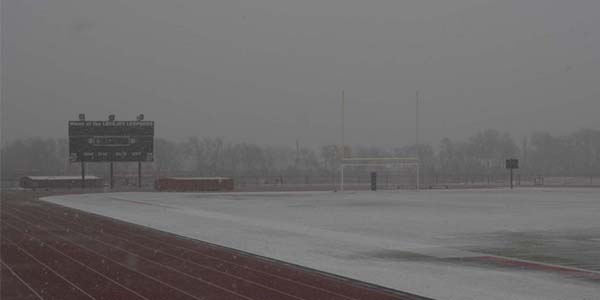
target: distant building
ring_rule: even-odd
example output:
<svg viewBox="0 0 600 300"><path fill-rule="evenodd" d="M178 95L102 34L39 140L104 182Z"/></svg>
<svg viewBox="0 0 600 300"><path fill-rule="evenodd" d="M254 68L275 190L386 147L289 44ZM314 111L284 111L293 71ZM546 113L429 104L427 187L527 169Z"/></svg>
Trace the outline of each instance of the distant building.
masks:
<svg viewBox="0 0 600 300"><path fill-rule="evenodd" d="M80 176L25 176L20 179L20 185L22 188L35 189L43 189L74 188L78 188L82 186L81 184L82 182ZM85 177L85 187L95 188L102 187L104 183L102 179L96 176L89 175Z"/></svg>

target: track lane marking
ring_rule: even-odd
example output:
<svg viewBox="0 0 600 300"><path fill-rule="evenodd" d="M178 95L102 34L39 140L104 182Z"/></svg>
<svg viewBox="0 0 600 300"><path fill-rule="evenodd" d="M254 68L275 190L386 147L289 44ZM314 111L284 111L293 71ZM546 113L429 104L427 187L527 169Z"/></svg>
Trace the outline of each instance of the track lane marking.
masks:
<svg viewBox="0 0 600 300"><path fill-rule="evenodd" d="M86 246L80 245L70 239L66 239L50 232L50 231L42 229L37 229L39 230L47 232L51 235L55 235L60 239L77 246L87 250L93 253L125 268L129 270L139 274L145 277L170 288L189 297L199 300L204 300L201 298L199 298L189 293L156 278L134 269L113 259L108 257L93 250ZM38 227L40 226L35 224L20 217L15 217L24 221L21 222L32 224L32 227ZM254 300L253 298L248 300Z"/></svg>
<svg viewBox="0 0 600 300"><path fill-rule="evenodd" d="M34 256L27 251L11 240L3 236L1 239L16 247L18 250L27 255L50 271L82 293L91 299L97 300L97 299L86 292L78 286L69 280L64 277L59 273L58 272L39 260ZM3 224L6 221L2 221Z"/></svg>
<svg viewBox="0 0 600 300"><path fill-rule="evenodd" d="M162 250L158 250L140 243L132 241L122 237L92 228L89 226L77 224L73 221L62 220L63 222L67 222L88 228L96 233L108 236L149 250L158 252L178 260L206 269L251 283L263 288L301 299L306 299L299 296L295 296L287 293L285 291L270 287L260 283L226 272L198 263L188 259L173 255ZM261 271L256 271L245 266L221 259L215 258L212 256L201 254L202 256L235 266L239 268L269 276L295 284L300 285L320 291L327 294L347 299L358 300L358 298L351 297L343 295L317 287L306 284ZM198 252L191 250L182 247L174 246L190 252ZM165 246L169 246L171 245L157 241L155 242ZM54 216L54 218L59 219L59 216ZM61 227L65 225L57 225ZM92 223L89 219L88 222Z"/></svg>
<svg viewBox="0 0 600 300"><path fill-rule="evenodd" d="M150 300L150 299L141 295L135 291L115 281L109 277L101 273L87 265L75 259L59 250L40 239L28 233L23 232L18 230L15 226L9 224L4 221L2 221L3 224L8 226L21 233L41 242L44 246L49 248L70 260L86 268L99 275L108 281L113 283L117 285L139 297L143 299Z"/></svg>
<svg viewBox="0 0 600 300"><path fill-rule="evenodd" d="M42 300L44 300L45 299L34 290L36 289L34 289L17 274L13 271L11 267L6 264L5 262L0 259L0 264L5 268L19 281L24 285L37 297Z"/></svg>
<svg viewBox="0 0 600 300"><path fill-rule="evenodd" d="M188 274L171 267L155 261L146 258L127 250L86 236L80 233L74 231L70 231L77 235L104 245L110 248L113 248L141 259L147 261L151 263L187 277L197 280L226 292L248 300L255 300L255 299L238 293L234 291L220 286L193 275ZM86 246L80 245L79 246L97 254L98 255L107 257L90 249ZM68 241L74 244L76 244L74 241L60 237L58 237L64 240ZM22 218L16 217L25 221L26 223L33 224L33 223L25 220ZM121 265L126 266L112 259L109 259ZM63 226L57 225L53 225L56 227L61 227ZM45 221L45 223L52 224L51 222ZM304 299L293 296L293 298ZM41 229L44 231L49 232L51 231ZM193 296L191 297L198 299L197 297ZM40 226L32 225L35 227L39 227ZM130 270L132 268L126 267Z"/></svg>

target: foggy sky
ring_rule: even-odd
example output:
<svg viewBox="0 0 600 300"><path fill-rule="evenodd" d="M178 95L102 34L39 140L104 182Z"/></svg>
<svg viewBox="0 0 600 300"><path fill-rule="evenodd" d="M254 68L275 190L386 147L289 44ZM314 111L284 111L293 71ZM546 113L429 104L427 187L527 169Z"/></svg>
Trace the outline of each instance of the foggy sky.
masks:
<svg viewBox="0 0 600 300"><path fill-rule="evenodd" d="M67 137L67 121L83 111L90 120L104 119L113 112L119 120L134 119L139 112L156 121L156 136L178 140L191 136L222 136L229 140L293 146L297 138L305 146L339 143L341 89L345 90L347 105L347 143L392 146L406 145L414 142L415 90L421 92L421 139L436 144L441 137L462 138L484 128L496 128L518 137L541 129L560 134L584 127L600 129L600 1L596 0L301 0L101 0L2 0L2 140L34 136Z"/></svg>

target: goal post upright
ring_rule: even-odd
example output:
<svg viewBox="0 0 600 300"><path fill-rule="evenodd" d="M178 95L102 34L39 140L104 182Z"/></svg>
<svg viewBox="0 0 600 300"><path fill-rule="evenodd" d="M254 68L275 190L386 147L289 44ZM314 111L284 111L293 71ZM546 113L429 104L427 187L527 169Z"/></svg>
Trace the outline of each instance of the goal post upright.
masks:
<svg viewBox="0 0 600 300"><path fill-rule="evenodd" d="M340 121L340 145L338 153L339 161L339 190L344 192L344 170L346 166L368 167L395 166L412 166L416 168L416 178L415 183L417 190L420 190L420 165L418 147L419 139L418 135L419 129L419 119L418 121L419 113L419 93L417 90L416 109L416 148L417 150L414 157L346 157L345 132L345 93L343 89L341 90Z"/></svg>

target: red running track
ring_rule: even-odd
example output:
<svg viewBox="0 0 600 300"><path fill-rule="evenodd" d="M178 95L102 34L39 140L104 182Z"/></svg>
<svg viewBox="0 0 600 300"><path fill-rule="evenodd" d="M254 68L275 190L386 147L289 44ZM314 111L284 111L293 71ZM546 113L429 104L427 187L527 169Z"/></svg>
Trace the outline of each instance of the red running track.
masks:
<svg viewBox="0 0 600 300"><path fill-rule="evenodd" d="M369 299L396 300L422 300L427 298L371 285L357 281L332 275L200 241L190 239L132 224L36 200L20 200L2 199L1 215L1 248L0 265L2 280L0 299L177 299L244 299L248 300L269 299L295 300L316 299L346 300Z"/></svg>

